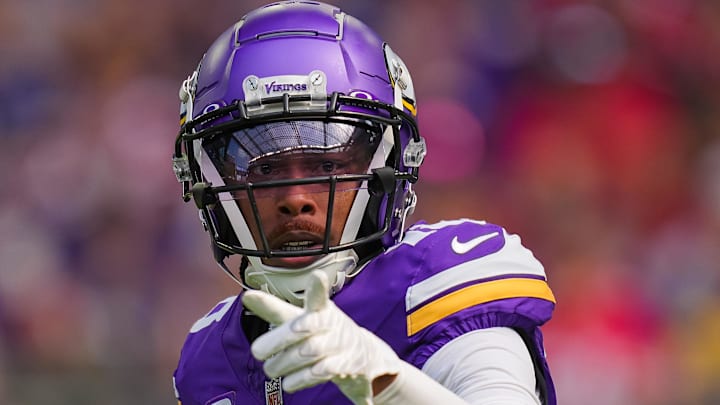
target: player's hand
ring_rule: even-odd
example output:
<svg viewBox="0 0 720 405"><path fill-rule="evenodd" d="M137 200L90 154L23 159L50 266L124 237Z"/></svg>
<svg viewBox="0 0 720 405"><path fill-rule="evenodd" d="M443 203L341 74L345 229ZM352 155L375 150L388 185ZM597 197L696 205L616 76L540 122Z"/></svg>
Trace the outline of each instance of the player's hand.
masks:
<svg viewBox="0 0 720 405"><path fill-rule="evenodd" d="M259 360L264 361L264 371L270 378L283 377L282 387L289 393L329 381L335 383L345 395L356 404L371 404L373 380L381 376L396 375L400 369L400 360L391 348L382 340L367 330L359 326L336 306L329 298L329 283L324 272L316 271L312 275L310 284L306 290L304 308L299 308L265 292L253 290L244 293L242 301L247 308L276 327L255 340L251 347L252 354Z"/></svg>

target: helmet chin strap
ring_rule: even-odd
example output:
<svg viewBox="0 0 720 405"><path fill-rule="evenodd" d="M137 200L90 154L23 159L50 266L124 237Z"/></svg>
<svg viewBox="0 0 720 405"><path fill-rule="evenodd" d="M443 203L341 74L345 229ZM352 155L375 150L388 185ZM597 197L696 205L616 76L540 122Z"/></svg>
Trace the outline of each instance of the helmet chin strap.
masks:
<svg viewBox="0 0 720 405"><path fill-rule="evenodd" d="M308 283L310 274L316 270L321 270L327 275L331 285L331 295L343 288L347 274L357 265L358 258L354 250L350 249L329 254L307 266L300 268L287 268L264 265L259 257L248 257L249 265L245 270L244 279L248 287L265 291L298 306L302 306L304 298L304 291Z"/></svg>

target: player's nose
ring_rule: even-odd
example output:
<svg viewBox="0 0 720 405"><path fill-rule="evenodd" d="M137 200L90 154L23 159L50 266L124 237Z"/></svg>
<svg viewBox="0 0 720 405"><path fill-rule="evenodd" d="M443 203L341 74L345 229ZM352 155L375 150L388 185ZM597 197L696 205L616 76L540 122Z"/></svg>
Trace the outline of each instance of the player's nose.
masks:
<svg viewBox="0 0 720 405"><path fill-rule="evenodd" d="M303 186L296 186L279 197L276 203L277 212L283 215L291 216L306 215L312 215L318 212L318 204L312 196L312 194L303 189Z"/></svg>

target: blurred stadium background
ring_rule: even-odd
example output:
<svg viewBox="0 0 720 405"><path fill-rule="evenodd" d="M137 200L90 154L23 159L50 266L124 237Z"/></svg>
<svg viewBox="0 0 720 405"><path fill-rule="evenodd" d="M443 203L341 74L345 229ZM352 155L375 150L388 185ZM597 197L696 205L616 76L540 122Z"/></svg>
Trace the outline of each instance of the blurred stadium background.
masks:
<svg viewBox="0 0 720 405"><path fill-rule="evenodd" d="M372 25L405 60L414 76L422 128L431 149L422 175L416 219L471 217L500 223L519 235L546 266L558 303L554 319L545 329L547 350L562 404L720 404L720 3L714 0L615 0L607 1L337 0L336 4ZM0 9L0 404L174 404L171 375L183 340L191 323L236 288L215 266L192 204L182 204L169 160L178 122L178 88L214 37L262 1L118 0L1 0Z"/></svg>

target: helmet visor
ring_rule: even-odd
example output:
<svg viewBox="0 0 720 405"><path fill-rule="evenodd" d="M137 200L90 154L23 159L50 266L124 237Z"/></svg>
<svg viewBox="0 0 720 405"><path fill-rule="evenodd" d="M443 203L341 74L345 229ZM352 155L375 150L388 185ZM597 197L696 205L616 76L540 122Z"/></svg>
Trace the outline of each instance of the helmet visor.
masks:
<svg viewBox="0 0 720 405"><path fill-rule="evenodd" d="M244 185L248 183L255 184L270 181L352 174L366 174L371 168L370 163L381 143L383 127L374 123L354 121L345 122L329 121L290 121L266 123L247 128L240 129L227 134L213 137L203 143L203 147L226 185Z"/></svg>

